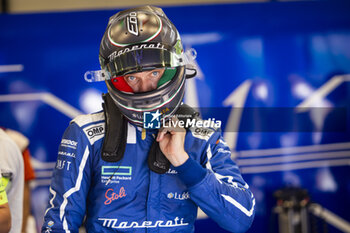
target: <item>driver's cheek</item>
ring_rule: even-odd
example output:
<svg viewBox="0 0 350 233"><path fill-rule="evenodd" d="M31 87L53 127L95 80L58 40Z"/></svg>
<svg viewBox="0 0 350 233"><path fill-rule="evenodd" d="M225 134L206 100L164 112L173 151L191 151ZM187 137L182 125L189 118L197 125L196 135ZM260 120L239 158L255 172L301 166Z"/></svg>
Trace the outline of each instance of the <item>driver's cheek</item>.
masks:
<svg viewBox="0 0 350 233"><path fill-rule="evenodd" d="M140 92L140 84L138 83L134 84L136 83L128 83L129 87L130 86L134 93Z"/></svg>

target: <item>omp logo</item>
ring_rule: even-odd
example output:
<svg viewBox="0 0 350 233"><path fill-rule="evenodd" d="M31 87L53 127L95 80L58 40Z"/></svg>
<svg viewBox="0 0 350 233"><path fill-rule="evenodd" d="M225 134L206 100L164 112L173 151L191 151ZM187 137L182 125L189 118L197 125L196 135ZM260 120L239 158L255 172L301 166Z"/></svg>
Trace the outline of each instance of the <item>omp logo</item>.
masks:
<svg viewBox="0 0 350 233"><path fill-rule="evenodd" d="M90 139L96 136L101 135L104 133L104 127L102 126L96 126L86 129L86 133L89 137Z"/></svg>
<svg viewBox="0 0 350 233"><path fill-rule="evenodd" d="M97 141L104 137L105 127L105 123L97 123L99 124L89 125L84 128L84 132L88 139L91 145L93 144Z"/></svg>
<svg viewBox="0 0 350 233"><path fill-rule="evenodd" d="M195 133L201 135L208 135L213 132L212 130L203 128L195 128Z"/></svg>
<svg viewBox="0 0 350 233"><path fill-rule="evenodd" d="M127 28L130 33L136 36L138 36L139 32L138 34L138 25L137 16L136 12L131 12L127 18Z"/></svg>

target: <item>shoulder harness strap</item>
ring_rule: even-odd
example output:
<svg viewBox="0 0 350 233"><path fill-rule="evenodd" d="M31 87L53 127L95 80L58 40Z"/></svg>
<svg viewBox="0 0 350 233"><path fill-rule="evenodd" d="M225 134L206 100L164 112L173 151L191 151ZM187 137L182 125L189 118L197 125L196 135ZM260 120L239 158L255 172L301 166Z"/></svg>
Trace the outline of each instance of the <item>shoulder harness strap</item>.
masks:
<svg viewBox="0 0 350 233"><path fill-rule="evenodd" d="M108 93L102 95L104 102L102 105L104 110L105 118L105 135L101 155L103 160L109 162L116 162L120 161L123 157L125 151L127 138L127 121L115 104L113 100Z"/></svg>

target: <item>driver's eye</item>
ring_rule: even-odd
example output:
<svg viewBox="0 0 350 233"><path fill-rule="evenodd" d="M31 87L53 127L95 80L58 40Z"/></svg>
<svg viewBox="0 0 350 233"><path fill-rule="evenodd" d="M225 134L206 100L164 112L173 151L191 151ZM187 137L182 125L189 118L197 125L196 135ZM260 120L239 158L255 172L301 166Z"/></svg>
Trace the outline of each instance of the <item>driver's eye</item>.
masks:
<svg viewBox="0 0 350 233"><path fill-rule="evenodd" d="M136 80L136 77L134 76L129 76L127 77L128 81L131 81L132 82Z"/></svg>
<svg viewBox="0 0 350 233"><path fill-rule="evenodd" d="M159 71L153 71L152 73L152 77L153 76L155 77L159 75Z"/></svg>

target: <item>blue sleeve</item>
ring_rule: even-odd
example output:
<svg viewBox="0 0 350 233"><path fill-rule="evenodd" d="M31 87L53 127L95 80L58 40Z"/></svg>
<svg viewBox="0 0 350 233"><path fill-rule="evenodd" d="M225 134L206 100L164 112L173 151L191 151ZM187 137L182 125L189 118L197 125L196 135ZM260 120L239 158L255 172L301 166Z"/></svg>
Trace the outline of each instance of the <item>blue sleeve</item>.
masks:
<svg viewBox="0 0 350 233"><path fill-rule="evenodd" d="M59 147L56 165L53 174L51 181L49 203L44 218L44 223L42 227L42 232L65 232L78 233L78 230L82 223L85 215L86 207L86 198L88 193L90 181L90 176L91 158L90 153L91 147L85 135L79 127L75 123L71 123L64 133Z"/></svg>
<svg viewBox="0 0 350 233"><path fill-rule="evenodd" d="M202 156L205 157L203 166L198 162L190 158L182 165L176 168L179 174L180 179L187 185L191 198L207 215L219 224L223 228L234 233L246 232L252 224L255 213L255 200L253 195L248 186L243 179L241 175L238 166L231 160L231 151L224 141L219 132L215 132L207 142L206 150Z"/></svg>

